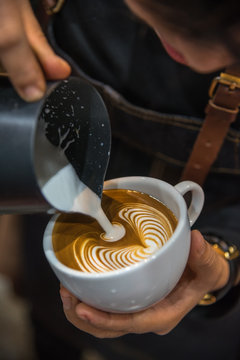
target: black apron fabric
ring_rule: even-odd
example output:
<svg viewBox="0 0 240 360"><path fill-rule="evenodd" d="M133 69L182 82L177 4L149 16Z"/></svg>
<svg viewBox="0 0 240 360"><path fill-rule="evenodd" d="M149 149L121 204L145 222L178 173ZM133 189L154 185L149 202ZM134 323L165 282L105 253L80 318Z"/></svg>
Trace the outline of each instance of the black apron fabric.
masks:
<svg viewBox="0 0 240 360"><path fill-rule="evenodd" d="M92 0L88 1L67 1L60 13L55 16L49 29L49 38L55 50L71 63L74 75L80 76L95 85L102 95L108 108L112 126L113 140L107 178L135 175L148 175L158 177L173 184L178 182L183 167L187 159L204 117L204 108L208 99L208 88L212 79L216 74L200 75L170 59L163 49L154 32L135 18L121 0ZM127 335L118 339L98 340L72 327L64 317L58 293L58 282L44 259L41 248L42 234L49 217L26 217L26 274L28 282L27 287L33 307L33 317L38 336L42 343L54 335L76 350L87 346L95 349L107 360L116 360L195 359L231 360L240 359L240 316L239 287L233 289L225 298L214 305L205 308L197 306L170 334L161 337L153 334L135 335ZM206 201L203 212L195 226L200 230L214 232L239 245L240 223L239 151L240 122L239 117L230 130L219 155L204 186Z"/></svg>

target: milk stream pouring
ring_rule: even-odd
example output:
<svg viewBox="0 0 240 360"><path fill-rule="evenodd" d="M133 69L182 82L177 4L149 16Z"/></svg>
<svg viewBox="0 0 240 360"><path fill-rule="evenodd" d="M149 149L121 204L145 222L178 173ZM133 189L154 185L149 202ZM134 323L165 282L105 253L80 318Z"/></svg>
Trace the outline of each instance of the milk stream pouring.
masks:
<svg viewBox="0 0 240 360"><path fill-rule="evenodd" d="M90 193L100 202L104 180L110 153L111 130L107 111L103 101L96 89L86 82L75 77L70 77L69 79L48 84L48 90L45 97L40 101L33 103L26 103L19 97L7 79L2 78L0 82L0 142L1 146L0 159L1 174L0 179L0 214L24 214L42 212L71 212L76 210L76 200L80 205L82 194ZM86 213L86 209L79 209Z"/></svg>

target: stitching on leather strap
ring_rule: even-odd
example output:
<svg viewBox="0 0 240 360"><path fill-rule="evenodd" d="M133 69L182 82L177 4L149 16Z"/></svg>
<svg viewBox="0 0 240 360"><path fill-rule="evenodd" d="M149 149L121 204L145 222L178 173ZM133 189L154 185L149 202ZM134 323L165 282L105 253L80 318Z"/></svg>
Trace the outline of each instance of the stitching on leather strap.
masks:
<svg viewBox="0 0 240 360"><path fill-rule="evenodd" d="M216 89L215 93L212 91L213 85L210 86L212 96L214 94L213 101L211 98L208 105L205 110L206 116L201 129L195 142L187 163L183 171L181 178L183 180L192 180L201 185L203 185L212 165L216 159L229 129L231 123L234 122L239 111L240 101L240 93L239 89L240 79L240 64L239 64L226 70L226 72L221 74L217 81L218 86L216 88L216 77L214 80L214 89ZM226 93L225 88L227 84L228 90Z"/></svg>

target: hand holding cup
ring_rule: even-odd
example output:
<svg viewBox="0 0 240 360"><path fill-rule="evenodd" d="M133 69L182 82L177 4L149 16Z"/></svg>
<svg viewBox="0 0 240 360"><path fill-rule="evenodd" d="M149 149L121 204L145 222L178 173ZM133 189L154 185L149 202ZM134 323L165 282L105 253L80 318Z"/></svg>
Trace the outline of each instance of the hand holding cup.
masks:
<svg viewBox="0 0 240 360"><path fill-rule="evenodd" d="M61 287L60 293L62 298L64 311L67 318L71 323L79 329L100 338L112 338L121 336L129 333L142 334L150 332L161 335L165 335L175 328L180 321L199 303L205 293L219 289L226 285L229 274L229 267L226 260L216 253L197 230L193 230L191 238L191 247L188 262L184 272L181 278L174 289L162 300L150 307L142 311L129 314L116 314L99 310L81 302L65 288Z"/></svg>

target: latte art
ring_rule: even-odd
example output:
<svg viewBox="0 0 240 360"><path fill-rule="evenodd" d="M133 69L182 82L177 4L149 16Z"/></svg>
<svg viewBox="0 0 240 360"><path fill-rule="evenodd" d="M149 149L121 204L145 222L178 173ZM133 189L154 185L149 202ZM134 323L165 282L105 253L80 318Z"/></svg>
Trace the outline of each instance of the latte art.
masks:
<svg viewBox="0 0 240 360"><path fill-rule="evenodd" d="M119 216L129 224L133 229L136 233L142 243L148 247L158 248L164 244L172 234L174 229L173 230L172 225L168 218L163 212L157 211L151 207L147 205L137 205L133 203L125 207L119 212Z"/></svg>
<svg viewBox="0 0 240 360"><path fill-rule="evenodd" d="M54 228L53 235L53 244L56 255L61 262L68 266L81 271L94 273L99 272L107 272L123 268L134 264L147 258L154 253L165 244L172 234L176 226L177 221L175 217L168 208L157 200L147 195L135 191L121 190L105 190L103 196L102 205L103 209L110 220L116 226L123 225L126 232L124 237L118 241L111 243L104 241L104 235L103 231L97 222L91 218L83 215L61 215Z"/></svg>

